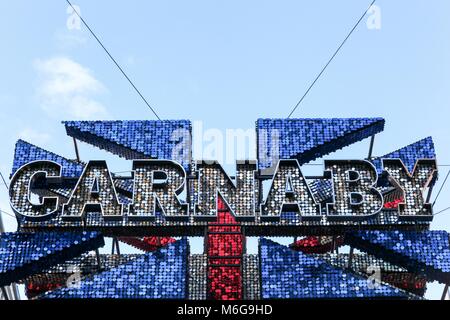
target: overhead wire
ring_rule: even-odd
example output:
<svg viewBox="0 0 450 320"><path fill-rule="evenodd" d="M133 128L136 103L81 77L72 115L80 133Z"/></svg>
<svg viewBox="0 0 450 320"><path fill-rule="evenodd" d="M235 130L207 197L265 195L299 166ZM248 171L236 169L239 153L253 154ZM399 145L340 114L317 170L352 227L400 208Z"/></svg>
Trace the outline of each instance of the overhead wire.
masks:
<svg viewBox="0 0 450 320"><path fill-rule="evenodd" d="M0 176L4 185L9 192L9 187L2 173L3 172L0 172Z"/></svg>
<svg viewBox="0 0 450 320"><path fill-rule="evenodd" d="M292 115L303 101L313 87L337 55L341 49L361 22L368 12L373 6L377 0L373 0L369 6L364 12L342 42L324 66L303 95L291 111L287 118L290 118Z"/></svg>
<svg viewBox="0 0 450 320"><path fill-rule="evenodd" d="M450 174L450 168L449 171L448 171L443 183L442 184L434 201L433 202L432 206L433 208L440 195L442 190L443 190L444 187Z"/></svg>
<svg viewBox="0 0 450 320"><path fill-rule="evenodd" d="M66 0L66 1L80 20L103 49L122 74L130 84L140 97L143 101L156 117L158 120L162 120L161 119L154 109L133 82L109 51L98 37L90 27L86 21L82 18L80 14L72 4L69 0Z"/></svg>
<svg viewBox="0 0 450 320"><path fill-rule="evenodd" d="M7 215L8 216L12 217L13 218L17 218L15 216L5 211L0 209L0 213L3 213Z"/></svg>

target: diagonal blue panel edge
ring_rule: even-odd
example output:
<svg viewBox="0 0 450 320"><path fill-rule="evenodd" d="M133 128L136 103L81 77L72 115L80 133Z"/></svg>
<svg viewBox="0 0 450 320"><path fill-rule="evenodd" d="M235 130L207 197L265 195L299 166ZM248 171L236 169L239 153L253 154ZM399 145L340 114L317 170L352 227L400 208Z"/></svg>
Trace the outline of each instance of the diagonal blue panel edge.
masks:
<svg viewBox="0 0 450 320"><path fill-rule="evenodd" d="M427 137L404 147L382 156L371 159L371 161L377 169L377 172L380 176L378 183L379 186L385 186L389 183L386 178L382 176L383 170L382 163L382 159L400 158L411 173L415 164L418 159L435 159L436 157L435 149L432 137ZM311 189L316 197L316 200L323 201L331 198L332 194L331 181L327 180L313 180L310 184Z"/></svg>
<svg viewBox="0 0 450 320"><path fill-rule="evenodd" d="M54 161L62 166L62 175L65 177L75 178L80 176L85 165L74 160L70 160L59 155L32 144L23 140L17 140L15 147L15 151L12 170L11 176L21 167L26 164L33 161L42 160Z"/></svg>
<svg viewBox="0 0 450 320"><path fill-rule="evenodd" d="M396 158L401 159L411 173L415 164L418 159L435 159L436 157L435 149L434 144L432 137L427 137L399 149L384 155L380 157L377 157L371 160L377 170L378 174L381 174L383 171L382 163L381 159L391 159Z"/></svg>
<svg viewBox="0 0 450 320"><path fill-rule="evenodd" d="M188 267L189 245L187 238L183 238L157 251L147 253L140 256L129 262L112 269L95 275L81 281L77 287L67 288L61 288L44 294L41 299L63 299L72 298L81 299L85 298L94 299L109 299L113 298L130 299L187 299L188 295Z"/></svg>
<svg viewBox="0 0 450 320"><path fill-rule="evenodd" d="M257 153L259 169L266 169L274 166L277 163L272 163L274 159L274 154L278 154L279 159L297 159L301 165L343 148L371 136L384 130L385 119L381 118L336 118L320 119L258 119L256 123L257 147ZM278 152L273 151L274 146L278 148Z"/></svg>
<svg viewBox="0 0 450 320"><path fill-rule="evenodd" d="M16 232L14 233L4 233L0 235L0 287L5 286L23 279L58 264L74 258L84 253L98 248L104 246L104 238L99 232L54 232L22 233Z"/></svg>
<svg viewBox="0 0 450 320"><path fill-rule="evenodd" d="M384 260L402 267L412 272L426 275L430 279L438 281L442 283L450 284L450 251L449 234L445 231L375 231L362 231L347 233L345 236L345 243Z"/></svg>
<svg viewBox="0 0 450 320"><path fill-rule="evenodd" d="M190 120L124 120L122 121L63 121L67 135L129 160L140 159L165 159L176 160L189 172L192 158L192 126ZM184 150L180 155L180 150Z"/></svg>
<svg viewBox="0 0 450 320"><path fill-rule="evenodd" d="M22 166L33 161L46 160L56 162L62 166L62 176L66 178L78 178L82 174L85 164L74 160L71 160L37 146L23 140L18 140L16 143L15 152L11 176ZM121 191L131 198L133 189L133 181L130 179L114 178L114 183L117 189ZM65 197L69 197L71 190L75 185L75 182L65 181L65 184L60 186L49 188L54 192Z"/></svg>
<svg viewBox="0 0 450 320"><path fill-rule="evenodd" d="M369 281L363 277L332 266L323 260L308 255L301 252L294 251L284 246L267 239L261 238L259 241L259 245L261 288L261 297L264 299L364 299L368 298L377 299L412 299L409 295L399 289L390 286L385 284L380 284L373 288L369 288Z"/></svg>

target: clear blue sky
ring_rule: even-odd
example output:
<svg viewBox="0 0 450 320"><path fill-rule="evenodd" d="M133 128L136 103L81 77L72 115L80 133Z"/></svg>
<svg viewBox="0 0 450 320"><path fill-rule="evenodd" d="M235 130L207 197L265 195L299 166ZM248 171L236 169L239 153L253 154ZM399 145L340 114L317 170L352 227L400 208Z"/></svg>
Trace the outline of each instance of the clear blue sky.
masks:
<svg viewBox="0 0 450 320"><path fill-rule="evenodd" d="M77 0L81 13L163 118L201 120L205 128L253 128L258 117L285 117L370 2L361 0L329 1L124 1L97 1ZM354 117L381 116L386 119L385 131L377 136L374 153L380 155L430 135L435 141L439 164L450 164L450 127L448 123L450 100L450 2L446 0L414 1L399 0L395 1L378 0L381 11L381 30L369 30L364 20L296 113L295 117ZM79 118L83 114L90 119L155 119L152 114L128 85L84 27L79 30L67 28L67 5L64 0L16 1L1 0L0 5L0 34L2 41L0 65L1 150L0 155L0 170L7 176L10 172L15 141L20 137L48 149L69 157L74 156L71 142L59 121ZM369 141L363 142L328 157L362 158L366 156ZM450 230L450 211L435 218L432 228ZM83 144L81 151L83 159L112 158ZM436 211L450 206L450 184L444 189L436 206ZM130 170L131 163L111 160L114 171ZM0 196L0 209L9 210L7 194L4 189ZM438 298L443 286L432 286L427 296ZM15 223L9 216L2 216L8 230L14 229ZM447 168L441 168L441 182Z"/></svg>

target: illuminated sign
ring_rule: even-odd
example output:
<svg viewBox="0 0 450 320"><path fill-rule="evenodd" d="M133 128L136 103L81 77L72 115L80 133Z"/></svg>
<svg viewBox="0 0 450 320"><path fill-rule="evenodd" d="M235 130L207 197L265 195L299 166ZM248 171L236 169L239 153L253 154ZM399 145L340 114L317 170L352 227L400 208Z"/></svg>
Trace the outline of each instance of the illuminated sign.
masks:
<svg viewBox="0 0 450 320"><path fill-rule="evenodd" d="M384 118L350 118L346 119L258 119L256 123L256 153L247 157L258 161L238 161L233 174L229 175L221 164L234 165L219 152L198 154L199 146L192 142L192 124L188 120L134 121L74 121L64 122L68 134L74 141L77 160L67 158L22 140L16 143L10 185L10 203L18 221L18 232L1 236L6 273L0 273L0 284L7 285L29 276L25 282L28 297L47 298L170 298L200 300L207 299L251 299L353 298L416 298L424 295L427 281L434 280L448 284L450 251L447 231L429 231L433 213L430 200L437 177L436 155L432 138L428 137L382 156L372 157L373 137L384 129ZM77 141L84 142L130 161L129 171L115 172L102 160L83 162L79 156ZM367 160L325 160L322 168L311 162L370 136L371 142ZM79 255L104 245L103 236L113 237L112 255ZM190 254L189 236L204 237L203 254ZM146 252L138 256L118 254L120 241ZM74 288L68 285L73 264L81 267L81 285ZM258 254L246 253L247 238L259 236ZM288 248L266 238L275 236L296 238ZM213 134L199 132L196 125L195 136L206 139ZM339 253L338 248L345 245L351 246L350 253ZM382 287L372 287L374 277L382 281ZM245 139L232 139L238 150ZM219 148L230 143L219 139ZM194 162L193 158L218 160ZM122 281L120 286L113 285L118 278ZM69 256L78 258L63 263ZM194 158L191 144L196 145Z"/></svg>
<svg viewBox="0 0 450 320"><path fill-rule="evenodd" d="M271 178L269 190L265 198L262 193L262 179L258 174L256 161L239 161L236 167L236 177L231 178L217 162L198 162L189 177L181 164L171 160L133 160L132 165L132 175L127 179L132 188L129 204L121 201L112 175L105 161L89 161L78 179L61 177L63 166L51 161L34 161L19 168L11 179L10 196L12 208L25 227L74 227L78 226L115 227L123 226L136 227L202 226L217 219L217 205L219 196L225 201L234 217L256 233L264 233L264 226L295 225L362 224L377 220L377 224L392 224L382 212L384 202L383 195L377 187L378 173L373 164L365 160L327 160L322 180L332 184L332 199L320 202L314 195L296 159L279 160ZM400 159L383 159L384 174L395 187L402 192L404 200L395 211L389 211L389 220L395 216L397 224L421 221L430 221L432 217L431 206L424 197L425 192L437 175L436 161L429 159L418 160L411 174ZM50 191L67 184L67 180L72 180L69 198L52 195ZM285 217L296 215L298 219L290 220ZM34 200L32 194L40 195Z"/></svg>

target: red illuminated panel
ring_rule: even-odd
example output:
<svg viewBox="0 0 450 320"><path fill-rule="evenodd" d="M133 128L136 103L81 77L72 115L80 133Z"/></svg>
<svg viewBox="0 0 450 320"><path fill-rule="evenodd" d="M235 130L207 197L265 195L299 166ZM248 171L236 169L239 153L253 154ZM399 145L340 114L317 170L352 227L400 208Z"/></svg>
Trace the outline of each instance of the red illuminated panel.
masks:
<svg viewBox="0 0 450 320"><path fill-rule="evenodd" d="M44 293L50 291L57 289L66 285L66 282L69 276L65 276L61 277L54 276L53 279L46 279L49 281L45 281L45 279L42 279L42 281L36 281L38 282L31 281L26 283L25 288L25 293L27 297L27 298L31 299Z"/></svg>
<svg viewBox="0 0 450 320"><path fill-rule="evenodd" d="M336 248L342 246L344 243L344 236L338 236L334 237L334 244L332 236L311 236L299 240L294 243L290 245L291 249L302 252L307 253L314 253L321 254L331 252Z"/></svg>
<svg viewBox="0 0 450 320"><path fill-rule="evenodd" d="M410 273L400 273L390 272L388 273L382 273L382 281L390 284L401 289L411 292L420 296L423 296L425 292L427 283L427 278Z"/></svg>
<svg viewBox="0 0 450 320"><path fill-rule="evenodd" d="M399 198L394 200L393 201L385 202L384 207L386 209L393 209L398 208L398 204L403 202L404 200L403 198Z"/></svg>
<svg viewBox="0 0 450 320"><path fill-rule="evenodd" d="M227 257L233 257L238 256L239 258L242 254L243 244L243 236L240 234L208 234L208 238L207 240L209 245L208 248L208 256Z"/></svg>
<svg viewBox="0 0 450 320"><path fill-rule="evenodd" d="M206 249L208 258L208 295L210 299L219 300L238 300L242 299L242 266L245 238L242 232L240 224L234 218L225 204L223 200L219 197L218 204L218 216L217 221L209 224L207 236L205 240L207 245Z"/></svg>
<svg viewBox="0 0 450 320"><path fill-rule="evenodd" d="M209 295L211 299L218 300L238 300L242 299L242 272L240 266L227 266L225 267L211 266L208 268L209 288Z"/></svg>
<svg viewBox="0 0 450 320"><path fill-rule="evenodd" d="M120 237L119 240L138 249L142 250L146 252L151 252L159 249L160 248L165 246L176 241L175 239L168 237L145 237L141 239L142 238L134 237Z"/></svg>

